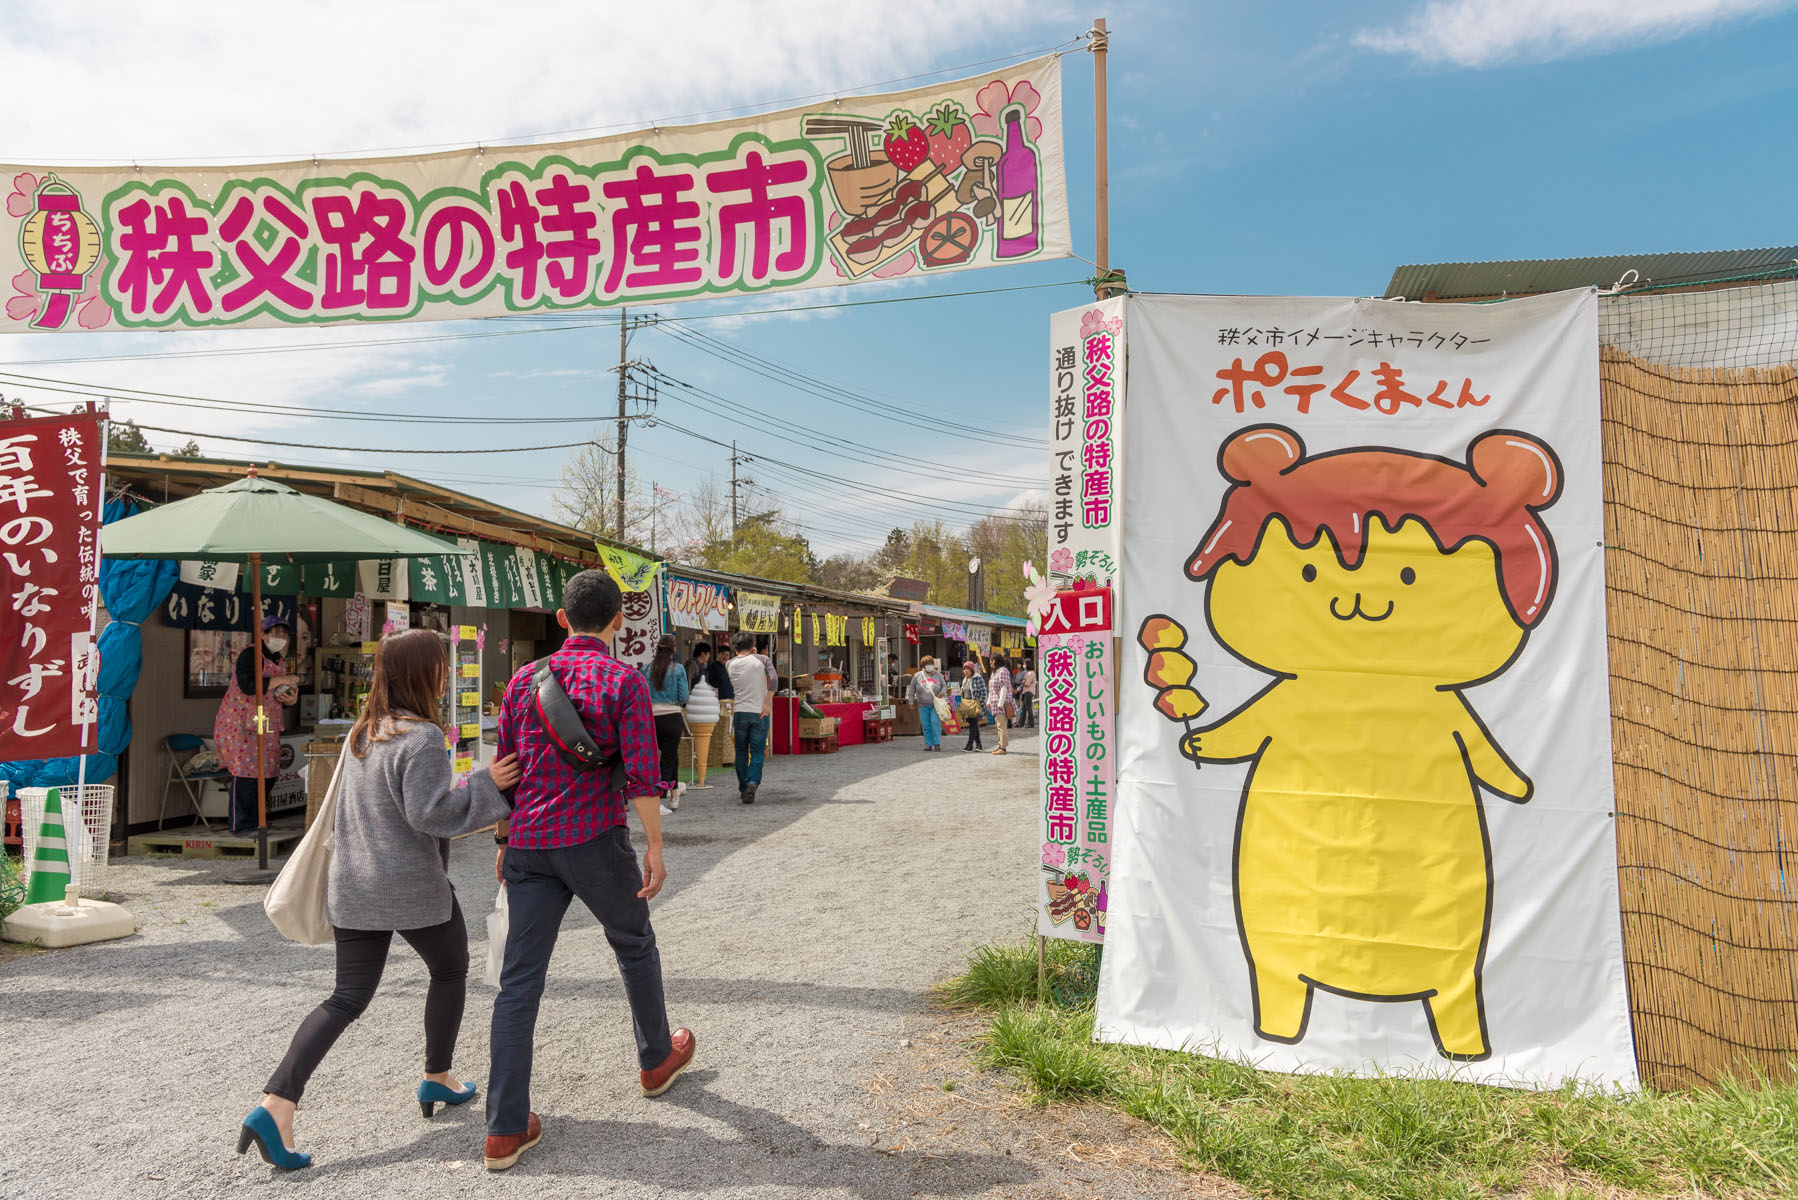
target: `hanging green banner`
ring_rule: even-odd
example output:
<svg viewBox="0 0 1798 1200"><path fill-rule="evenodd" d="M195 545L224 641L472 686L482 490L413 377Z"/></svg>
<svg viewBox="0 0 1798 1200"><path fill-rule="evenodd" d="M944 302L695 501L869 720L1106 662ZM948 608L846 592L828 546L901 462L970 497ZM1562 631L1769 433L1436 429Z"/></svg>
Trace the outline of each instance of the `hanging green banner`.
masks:
<svg viewBox="0 0 1798 1200"><path fill-rule="evenodd" d="M605 568L624 592L640 592L648 588L655 581L655 568L658 564L656 560L616 547L600 544L597 548Z"/></svg>
<svg viewBox="0 0 1798 1200"><path fill-rule="evenodd" d="M306 595L314 597L348 598L354 595L356 590L356 565L354 560L346 560L339 562L307 564L303 569L303 590Z"/></svg>
<svg viewBox="0 0 1798 1200"><path fill-rule="evenodd" d="M453 556L432 556L414 560L411 572L410 597L412 601L445 605L463 605L467 602L459 559Z"/></svg>

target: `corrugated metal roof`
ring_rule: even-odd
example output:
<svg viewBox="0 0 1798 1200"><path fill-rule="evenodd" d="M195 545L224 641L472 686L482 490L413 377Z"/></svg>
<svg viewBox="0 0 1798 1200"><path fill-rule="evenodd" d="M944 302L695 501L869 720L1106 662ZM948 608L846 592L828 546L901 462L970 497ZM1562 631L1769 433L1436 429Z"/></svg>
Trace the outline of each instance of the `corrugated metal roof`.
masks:
<svg viewBox="0 0 1798 1200"><path fill-rule="evenodd" d="M1402 265L1396 268L1385 294L1387 298L1458 300L1519 296L1585 287L1610 288L1632 270L1638 274L1632 284L1689 285L1743 275L1789 270L1798 275L1798 245L1759 249L1622 255L1576 258Z"/></svg>
<svg viewBox="0 0 1798 1200"><path fill-rule="evenodd" d="M975 610L934 605L927 603L921 606L925 614L954 621L1002 625L1009 627L1024 627L1027 623L1025 618Z"/></svg>

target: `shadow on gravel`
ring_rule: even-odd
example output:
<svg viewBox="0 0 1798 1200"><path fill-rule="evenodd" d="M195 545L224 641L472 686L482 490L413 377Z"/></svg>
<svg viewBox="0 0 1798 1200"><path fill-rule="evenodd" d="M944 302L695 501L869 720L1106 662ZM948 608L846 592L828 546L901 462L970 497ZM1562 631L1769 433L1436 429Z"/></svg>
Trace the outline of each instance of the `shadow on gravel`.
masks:
<svg viewBox="0 0 1798 1200"><path fill-rule="evenodd" d="M86 1021L98 1016L109 1015L160 1002L171 997L163 993L123 990L104 992L76 988L24 990L10 987L0 991L0 1022L33 1018L44 1019Z"/></svg>

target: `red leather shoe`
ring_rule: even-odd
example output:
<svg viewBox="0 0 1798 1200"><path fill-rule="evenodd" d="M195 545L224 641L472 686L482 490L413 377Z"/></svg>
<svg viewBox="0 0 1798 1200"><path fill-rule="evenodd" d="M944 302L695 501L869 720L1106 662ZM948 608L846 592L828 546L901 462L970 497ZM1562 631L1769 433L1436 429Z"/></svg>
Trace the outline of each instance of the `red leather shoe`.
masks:
<svg viewBox="0 0 1798 1200"><path fill-rule="evenodd" d="M505 1170L515 1164L523 1152L537 1145L542 1139L542 1127L538 1116L534 1112L529 1114L527 1131L521 1134L503 1135L488 1135L485 1144L485 1168L491 1171Z"/></svg>
<svg viewBox="0 0 1798 1200"><path fill-rule="evenodd" d="M666 1092L678 1076L693 1060L696 1049L696 1040L691 1031L685 1028L674 1030L671 1039L671 1051L667 1058L656 1068L639 1072L644 1097L656 1097Z"/></svg>

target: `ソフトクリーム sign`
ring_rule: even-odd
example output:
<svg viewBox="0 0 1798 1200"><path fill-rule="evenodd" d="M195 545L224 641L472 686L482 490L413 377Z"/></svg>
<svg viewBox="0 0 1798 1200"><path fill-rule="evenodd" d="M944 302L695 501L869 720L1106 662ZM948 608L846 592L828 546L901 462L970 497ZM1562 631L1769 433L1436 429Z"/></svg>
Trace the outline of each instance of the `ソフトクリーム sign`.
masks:
<svg viewBox="0 0 1798 1200"><path fill-rule="evenodd" d="M145 329L453 319L755 293L935 274L1071 254L1061 142L1059 58L1047 57L959 81L701 125L656 129L581 141L358 160L307 161L235 167L59 167L52 164L1 165L0 276L13 282L0 330L20 332Z"/></svg>

